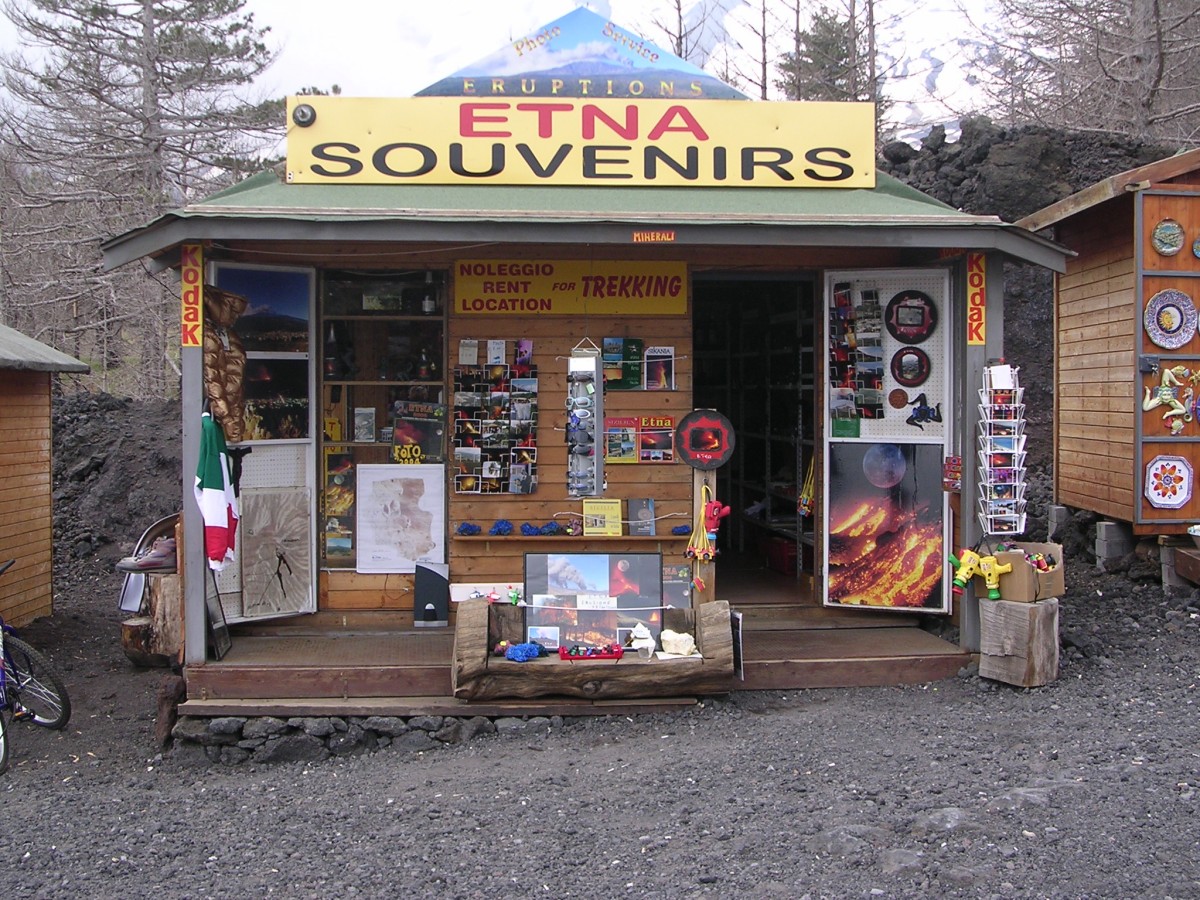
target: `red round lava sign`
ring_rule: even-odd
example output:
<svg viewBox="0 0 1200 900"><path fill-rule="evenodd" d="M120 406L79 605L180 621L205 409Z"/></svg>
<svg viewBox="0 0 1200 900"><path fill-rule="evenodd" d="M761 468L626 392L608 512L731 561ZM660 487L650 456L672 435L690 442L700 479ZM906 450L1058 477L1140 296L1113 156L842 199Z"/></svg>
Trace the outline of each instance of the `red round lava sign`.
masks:
<svg viewBox="0 0 1200 900"><path fill-rule="evenodd" d="M733 426L723 414L711 409L702 409L691 412L682 419L676 429L676 450L680 458L691 467L703 470L716 469L728 462L735 447L736 441Z"/></svg>

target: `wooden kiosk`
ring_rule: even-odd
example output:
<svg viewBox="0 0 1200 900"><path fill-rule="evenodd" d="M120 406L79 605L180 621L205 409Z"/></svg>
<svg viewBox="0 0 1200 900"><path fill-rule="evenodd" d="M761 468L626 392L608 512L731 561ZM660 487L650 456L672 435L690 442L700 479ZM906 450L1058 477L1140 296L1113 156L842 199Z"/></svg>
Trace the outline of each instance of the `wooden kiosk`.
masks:
<svg viewBox="0 0 1200 900"><path fill-rule="evenodd" d="M1055 282L1055 501L1131 525L1136 535L1183 535L1189 525L1200 522L1200 498L1194 477L1200 473L1200 423L1196 406L1200 376L1196 302L1200 297L1200 150L1194 150L1113 176L1041 210L1018 223L1034 231L1044 231L1075 253Z"/></svg>
<svg viewBox="0 0 1200 900"><path fill-rule="evenodd" d="M505 79L443 78L436 96L386 100L300 96L289 103L287 172L261 174L105 244L108 267L146 258L181 271L184 336L194 340L205 284L248 299L256 314L234 321L247 356L242 550L215 581L234 646L221 661L205 652L205 583L198 508L184 497L188 702L192 711L321 708L380 710L380 698L433 698L636 697L756 688L926 681L958 672L967 652L918 627L924 615L950 615L946 549L977 539L975 515L952 516L958 497L942 491L942 459L962 457L962 497L974 497L975 398L986 360L1003 355L1003 261L1010 257L1060 270L1065 252L1051 242L991 217L962 214L874 170L874 110L868 105L755 103L673 58L692 77L684 100L666 75L613 86L603 99L544 82L519 104L504 92ZM662 597L632 609L608 604L617 588L580 589L574 610L612 610L603 627L619 639L648 604L658 628L675 606L691 615L703 663L622 660L602 681L565 660L530 666L489 658L487 594L518 590L531 607L553 608L563 592L528 577L531 556L659 557L684 571L663 579ZM728 466L701 473L679 462L676 427L695 409L721 412L737 442ZM185 471L193 471L204 385L199 346L183 347ZM872 475L906 505L874 519L878 533L837 542ZM713 497L732 509L716 536L717 560L686 555L701 512ZM443 627L426 627L420 568L442 566L452 600ZM541 641L580 644L592 641L582 615L535 632ZM730 611L744 613L744 680L732 682ZM550 29L564 38L606 24L580 8ZM603 370L587 393L575 362L592 354ZM979 639L973 606L956 609L968 647ZM919 547L894 540L919 518L929 539ZM898 570L923 573L918 588L896 594ZM920 457L920 495L900 481ZM847 580L847 545L864 564ZM899 446L876 460L872 445Z"/></svg>

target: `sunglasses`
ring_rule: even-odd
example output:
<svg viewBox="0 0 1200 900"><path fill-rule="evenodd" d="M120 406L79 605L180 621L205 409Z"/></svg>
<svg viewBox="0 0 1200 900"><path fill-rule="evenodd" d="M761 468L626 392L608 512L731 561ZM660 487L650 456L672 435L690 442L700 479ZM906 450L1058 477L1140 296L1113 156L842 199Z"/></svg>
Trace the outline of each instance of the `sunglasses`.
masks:
<svg viewBox="0 0 1200 900"><path fill-rule="evenodd" d="M568 397L565 404L567 409L577 408L581 408L585 409L590 408L593 404L593 399L590 397Z"/></svg>

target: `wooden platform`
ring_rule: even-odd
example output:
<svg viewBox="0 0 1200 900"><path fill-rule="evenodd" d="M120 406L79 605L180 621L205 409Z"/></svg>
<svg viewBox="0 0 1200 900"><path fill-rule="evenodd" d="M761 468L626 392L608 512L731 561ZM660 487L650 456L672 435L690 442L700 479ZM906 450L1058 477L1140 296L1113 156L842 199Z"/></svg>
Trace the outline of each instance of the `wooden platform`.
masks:
<svg viewBox="0 0 1200 900"><path fill-rule="evenodd" d="M696 697L602 700L555 698L466 702L453 698L451 680L453 629L401 629L395 617L361 614L352 618L320 616L264 625L234 635L232 648L222 661L187 667L188 699L179 709L185 715L521 715L612 715L675 709L696 703ZM760 585L730 599L731 608L743 614L744 680L733 682L733 690L769 690L923 683L954 676L970 659L968 653L920 628L913 614L831 609L796 603L794 583L783 580L770 591Z"/></svg>

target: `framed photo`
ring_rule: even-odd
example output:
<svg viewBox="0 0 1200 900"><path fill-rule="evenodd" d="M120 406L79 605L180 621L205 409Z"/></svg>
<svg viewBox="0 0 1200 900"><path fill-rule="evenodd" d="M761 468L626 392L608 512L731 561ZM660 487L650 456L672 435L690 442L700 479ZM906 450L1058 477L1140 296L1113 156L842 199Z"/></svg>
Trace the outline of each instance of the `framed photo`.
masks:
<svg viewBox="0 0 1200 900"><path fill-rule="evenodd" d="M528 640L535 640L535 634L545 637L549 628L557 629L558 646L604 647L620 643L621 637L639 624L645 624L656 638L661 628L663 599L663 581L662 555L658 553L526 553L524 593L532 602L525 612Z"/></svg>
<svg viewBox="0 0 1200 900"><path fill-rule="evenodd" d="M355 570L361 573L414 573L417 563L445 563L445 471L442 465L357 465L356 531L358 542Z"/></svg>
<svg viewBox="0 0 1200 900"><path fill-rule="evenodd" d="M313 274L306 270L246 266L217 263L214 280L217 287L246 298L248 307L233 325L247 352L296 353L307 354L309 348L310 312L314 291Z"/></svg>
<svg viewBox="0 0 1200 900"><path fill-rule="evenodd" d="M251 358L247 360L244 379L245 411L245 433L247 441L305 439L310 436L310 408L308 392L308 360L302 357L281 358Z"/></svg>

